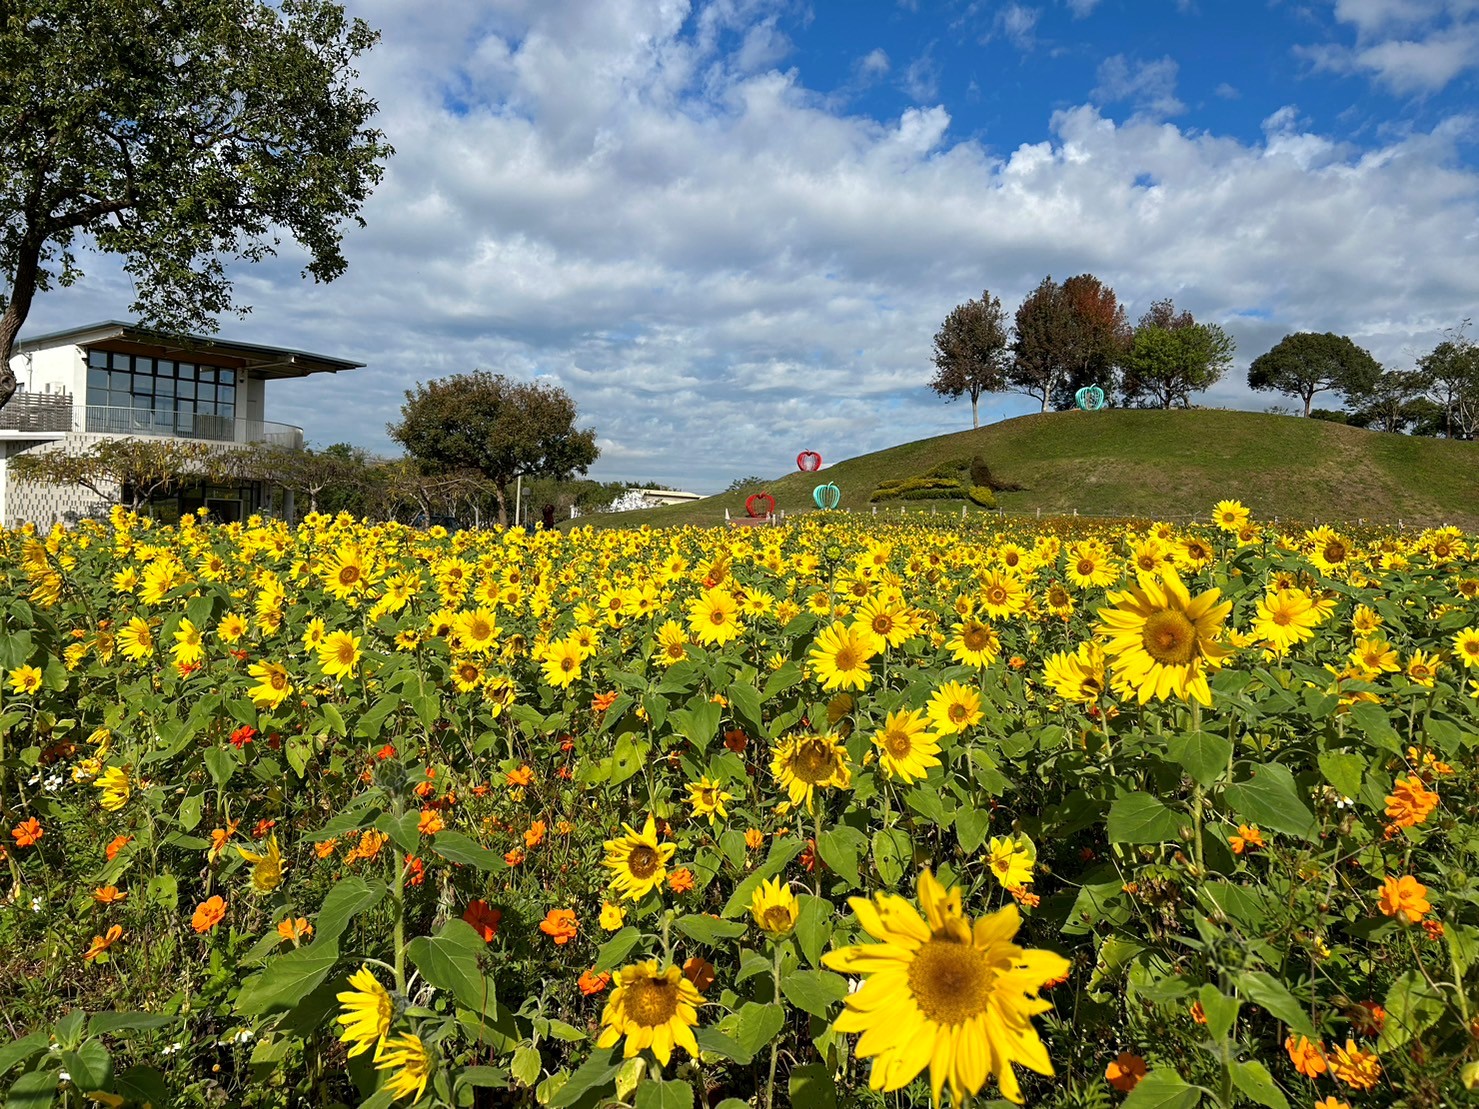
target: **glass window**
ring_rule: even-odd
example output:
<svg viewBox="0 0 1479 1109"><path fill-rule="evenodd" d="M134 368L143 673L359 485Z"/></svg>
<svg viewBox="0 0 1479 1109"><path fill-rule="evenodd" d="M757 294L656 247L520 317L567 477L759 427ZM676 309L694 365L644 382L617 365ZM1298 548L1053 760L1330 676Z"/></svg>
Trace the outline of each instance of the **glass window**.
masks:
<svg viewBox="0 0 1479 1109"><path fill-rule="evenodd" d="M226 369L220 370L218 379L221 384L231 386L235 385L235 371Z"/></svg>
<svg viewBox="0 0 1479 1109"><path fill-rule="evenodd" d="M217 390L217 394L218 402L225 404L233 404L235 400L235 390L233 386L227 385L218 385Z"/></svg>
<svg viewBox="0 0 1479 1109"><path fill-rule="evenodd" d="M222 403L217 406L218 415L226 419L234 419L234 406L228 403Z"/></svg>
<svg viewBox="0 0 1479 1109"><path fill-rule="evenodd" d="M106 368L108 363L108 352L91 350L88 354L88 366L98 368Z"/></svg>
<svg viewBox="0 0 1479 1109"><path fill-rule="evenodd" d="M217 371L215 368L202 366L199 370L199 381L206 383L215 383L217 379Z"/></svg>
<svg viewBox="0 0 1479 1109"><path fill-rule="evenodd" d="M155 380L154 392L156 396L165 397L169 397L175 395L176 387L176 381L171 378L161 377Z"/></svg>
<svg viewBox="0 0 1479 1109"><path fill-rule="evenodd" d="M183 399L195 399L196 393L196 384L192 381L181 380L177 383L176 390L176 395Z"/></svg>
<svg viewBox="0 0 1479 1109"><path fill-rule="evenodd" d="M109 377L107 369L89 368L87 380L89 395L93 395L95 391L106 391L109 386Z"/></svg>

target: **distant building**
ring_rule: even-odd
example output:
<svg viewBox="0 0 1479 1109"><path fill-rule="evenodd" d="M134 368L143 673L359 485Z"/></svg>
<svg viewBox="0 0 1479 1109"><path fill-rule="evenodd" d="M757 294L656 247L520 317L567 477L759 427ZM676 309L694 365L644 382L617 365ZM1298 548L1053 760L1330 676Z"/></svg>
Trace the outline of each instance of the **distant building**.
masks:
<svg viewBox="0 0 1479 1109"><path fill-rule="evenodd" d="M640 495L657 505L667 505L682 504L703 499L703 495L684 491L661 489L639 489L632 491Z"/></svg>
<svg viewBox="0 0 1479 1109"><path fill-rule="evenodd" d="M238 444L266 443L298 449L304 445L303 428L264 420L266 382L360 368L363 363L306 352L192 335L171 336L116 320L29 338L15 345L11 366L18 380L18 392L0 411L0 522L9 528L28 521L43 526L107 511L92 490L17 482L9 470L8 459L29 449L80 451L102 438L158 437ZM219 519L231 520L272 507L273 492L256 482L227 487L198 483L151 507L165 519L206 506Z"/></svg>

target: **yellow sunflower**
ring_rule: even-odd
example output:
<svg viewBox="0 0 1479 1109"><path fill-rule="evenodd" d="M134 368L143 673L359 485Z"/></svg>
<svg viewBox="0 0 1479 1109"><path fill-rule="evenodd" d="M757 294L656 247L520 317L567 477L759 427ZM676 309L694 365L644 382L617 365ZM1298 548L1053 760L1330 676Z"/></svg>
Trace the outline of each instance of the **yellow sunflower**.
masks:
<svg viewBox="0 0 1479 1109"><path fill-rule="evenodd" d="M762 881L753 893L749 910L757 925L771 938L778 939L787 935L794 929L799 913L799 905L793 893L780 877Z"/></svg>
<svg viewBox="0 0 1479 1109"><path fill-rule="evenodd" d="M824 690L865 688L872 681L872 672L868 661L875 653L871 638L855 627L835 624L822 632L809 656L812 668Z"/></svg>
<svg viewBox="0 0 1479 1109"><path fill-rule="evenodd" d="M942 765L938 755L940 746L935 735L927 731L928 722L922 709L908 710L901 709L889 713L883 727L873 736L873 743L879 750L879 762L891 776L905 782L923 779L930 767Z"/></svg>
<svg viewBox="0 0 1479 1109"><path fill-rule="evenodd" d="M579 645L572 639L564 639L551 643L545 650L541 666L546 681L555 688L566 688L581 677L581 651Z"/></svg>
<svg viewBox="0 0 1479 1109"><path fill-rule="evenodd" d="M339 1037L341 1041L352 1045L347 1053L353 1058L375 1046L377 1059L380 1055L394 1015L394 1004L392 999L367 966L362 966L347 979L352 989L335 995L345 1011L335 1019L344 1027Z"/></svg>
<svg viewBox="0 0 1479 1109"><path fill-rule="evenodd" d="M1032 873L1036 860L1036 848L1026 835L1019 834L1005 837L992 837L988 844L987 855L988 867L1000 885L1007 889L1023 886L1033 881Z"/></svg>
<svg viewBox="0 0 1479 1109"><path fill-rule="evenodd" d="M403 1033L387 1040L377 1055L376 1070L394 1072L388 1076L385 1089L396 1099L410 1097L414 1103L424 1092L432 1069L430 1052L419 1037L410 1033Z"/></svg>
<svg viewBox="0 0 1479 1109"><path fill-rule="evenodd" d="M1117 675L1133 688L1142 705L1152 697L1165 699L1172 695L1211 706L1207 672L1218 667L1231 650L1216 641L1232 602L1218 603L1220 591L1212 588L1193 600L1175 570L1166 566L1159 583L1148 575L1140 575L1139 585L1121 592L1108 593L1106 598L1113 607L1100 609L1099 633L1106 639L1105 651L1113 658Z"/></svg>
<svg viewBox="0 0 1479 1109"><path fill-rule="evenodd" d="M1253 631L1256 638L1267 641L1281 652L1296 644L1313 638L1314 630L1322 620L1321 610L1316 606L1308 593L1300 589L1281 589L1263 596L1258 602Z"/></svg>
<svg viewBox="0 0 1479 1109"><path fill-rule="evenodd" d="M114 766L103 771L92 784L102 791L99 805L106 810L116 812L125 806L131 795L131 785L128 773L125 769Z"/></svg>
<svg viewBox="0 0 1479 1109"><path fill-rule="evenodd" d="M722 820L727 818L727 813L724 807L725 802L733 799L733 795L723 790L721 783L710 780L705 774L697 783L688 783L689 802L696 817L706 817L712 826L717 819Z"/></svg>
<svg viewBox="0 0 1479 1109"><path fill-rule="evenodd" d="M996 659L1000 651L1000 641L994 630L988 625L970 616L952 628L953 634L947 645L955 662L968 666L985 667Z"/></svg>
<svg viewBox="0 0 1479 1109"><path fill-rule="evenodd" d="M117 632L116 639L117 648L128 658L134 661L142 661L153 654L155 647L152 629L146 621L139 617L133 617Z"/></svg>
<svg viewBox="0 0 1479 1109"><path fill-rule="evenodd" d="M789 796L789 806L804 804L812 812L815 789L827 787L845 789L851 786L851 772L839 737L832 734L797 733L781 738L773 751L771 770Z"/></svg>
<svg viewBox="0 0 1479 1109"><path fill-rule="evenodd" d="M929 698L927 713L930 722L940 734L958 734L979 722L983 717L980 694L975 690L958 682L952 681L944 684Z"/></svg>
<svg viewBox="0 0 1479 1109"><path fill-rule="evenodd" d="M1479 668L1479 628L1470 627L1461 630L1455 634L1453 641L1455 658L1467 668Z"/></svg>
<svg viewBox="0 0 1479 1109"><path fill-rule="evenodd" d="M248 695L257 708L277 708L293 689L286 668L280 664L271 662L254 663L249 666L249 675L258 680L258 684L248 690Z"/></svg>
<svg viewBox="0 0 1479 1109"><path fill-rule="evenodd" d="M463 649L476 654L488 653L495 644L500 631L493 613L485 609L477 609L461 613L454 619L454 633L459 637Z"/></svg>
<svg viewBox="0 0 1479 1109"><path fill-rule="evenodd" d="M649 1048L662 1067L668 1065L674 1046L681 1046L696 1058L699 1050L692 1031L697 1019L697 1009L704 1004L697 990L677 965L671 965L661 972L654 960L622 967L615 977L615 986L602 1014L603 1029L595 1044L601 1048L609 1048L625 1037L624 1058L632 1058Z"/></svg>
<svg viewBox="0 0 1479 1109"><path fill-rule="evenodd" d="M171 650L176 665L187 666L198 663L204 658L204 651L201 630L187 617L181 619L173 636L175 643Z"/></svg>
<svg viewBox="0 0 1479 1109"><path fill-rule="evenodd" d="M731 594L724 589L712 588L690 602L687 610L689 627L703 646L721 646L738 637L743 629L737 615L738 606Z"/></svg>
<svg viewBox="0 0 1479 1109"><path fill-rule="evenodd" d="M863 929L879 943L845 947L826 953L823 965L841 973L866 977L861 989L848 995L834 1028L845 1033L863 1033L855 1048L859 1057L873 1057L869 1087L886 1092L904 1088L928 1066L934 1103L948 1082L955 1105L978 1093L993 1074L1003 1096L1019 1104L1023 1098L1012 1067L1019 1064L1045 1076L1053 1073L1051 1062L1030 1018L1052 1007L1036 995L1045 983L1068 973L1069 962L1053 952L1025 949L1011 942L1021 921L1015 904L974 922L962 913L960 889L946 890L927 869L919 878L918 897L924 916L900 896L882 893L870 899L852 898L849 902Z"/></svg>
<svg viewBox="0 0 1479 1109"><path fill-rule="evenodd" d="M340 547L324 561L320 575L327 589L336 599L346 600L365 588L365 569L363 553L357 546L347 545Z"/></svg>
<svg viewBox="0 0 1479 1109"><path fill-rule="evenodd" d="M269 840L267 850L261 853L253 852L239 846L237 848L239 854L252 867L251 882L253 889L260 893L271 892L282 883L284 867L275 833Z"/></svg>
<svg viewBox="0 0 1479 1109"><path fill-rule="evenodd" d="M666 866L676 849L676 844L663 844L658 841L654 816L648 814L642 833L638 833L629 825L623 824L626 834L622 837L604 842L603 848L606 854L602 864L613 872L612 889L621 893L623 899L639 899L651 890L658 888L666 877Z"/></svg>
<svg viewBox="0 0 1479 1109"><path fill-rule="evenodd" d="M1105 660L1102 648L1096 643L1084 642L1073 652L1058 652L1045 661L1044 678L1057 696L1074 703L1089 703L1097 700L1105 690Z"/></svg>
<svg viewBox="0 0 1479 1109"><path fill-rule="evenodd" d="M1003 619L1021 612L1025 608L1027 594L1022 582L1012 574L991 569L982 577L979 595L980 605L988 617L994 620Z"/></svg>
<svg viewBox="0 0 1479 1109"><path fill-rule="evenodd" d="M1236 500L1223 500L1216 504L1213 511L1213 521L1219 530L1235 533L1241 530L1248 522L1251 514L1249 509Z"/></svg>

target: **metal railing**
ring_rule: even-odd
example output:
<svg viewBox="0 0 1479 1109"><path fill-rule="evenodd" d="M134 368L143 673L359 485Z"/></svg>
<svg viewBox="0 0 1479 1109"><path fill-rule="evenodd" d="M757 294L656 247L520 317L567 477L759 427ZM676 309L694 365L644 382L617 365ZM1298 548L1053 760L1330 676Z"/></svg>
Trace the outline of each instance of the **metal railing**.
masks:
<svg viewBox="0 0 1479 1109"><path fill-rule="evenodd" d="M299 450L304 446L304 431L297 426L267 421L246 420L220 416L164 411L160 412L124 407L87 406L81 430L92 433L159 436L244 444L259 443Z"/></svg>
<svg viewBox="0 0 1479 1109"><path fill-rule="evenodd" d="M66 433L73 430L73 402L70 396L63 394L29 393L17 393L0 410L0 431L39 432L45 433L56 432Z"/></svg>

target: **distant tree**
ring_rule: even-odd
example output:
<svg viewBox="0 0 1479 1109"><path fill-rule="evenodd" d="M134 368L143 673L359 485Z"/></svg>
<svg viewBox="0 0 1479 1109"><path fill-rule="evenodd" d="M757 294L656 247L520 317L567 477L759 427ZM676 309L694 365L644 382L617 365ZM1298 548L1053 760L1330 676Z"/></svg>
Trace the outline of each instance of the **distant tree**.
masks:
<svg viewBox="0 0 1479 1109"><path fill-rule="evenodd" d="M193 481L234 477L233 467L239 462L233 450L202 441L161 438L120 438L98 440L76 453L59 449L34 449L11 458L11 471L19 481L82 486L97 495L101 501L123 505L137 512L155 496L170 493Z"/></svg>
<svg viewBox="0 0 1479 1109"><path fill-rule="evenodd" d="M238 452L240 459L237 465L242 477L275 485L292 492L303 500L297 507L299 512L325 512L331 514L347 511L354 515L364 515L367 510L366 486L369 480L372 462L366 451L341 442L318 451L310 449L292 449L264 444Z"/></svg>
<svg viewBox="0 0 1479 1109"><path fill-rule="evenodd" d="M949 400L967 394L971 400L973 428L979 428L978 402L982 393L1003 391L1006 387L1006 371L1011 361L1007 321L1000 299L983 290L982 298L966 301L951 311L935 336L933 359L937 372L929 387Z"/></svg>
<svg viewBox="0 0 1479 1109"><path fill-rule="evenodd" d="M516 479L522 476L546 476L564 480L586 471L599 455L593 429L576 429L576 404L566 391L552 384L519 382L484 370L417 385L415 391L406 390L401 422L387 425L388 433L420 463L425 475L446 474L461 470L474 470L489 481L497 506L498 524L506 525L509 496Z"/></svg>
<svg viewBox="0 0 1479 1109"><path fill-rule="evenodd" d="M1430 352L1418 360L1419 368L1427 379L1426 395L1442 410L1443 434L1450 438L1474 439L1479 436L1479 347L1468 338L1466 331L1469 321L1465 321Z"/></svg>
<svg viewBox="0 0 1479 1109"><path fill-rule="evenodd" d="M1330 333L1295 333L1286 336L1279 344L1253 361L1249 371L1248 385L1255 390L1270 390L1301 399L1304 406L1303 414L1309 417L1313 396L1327 390L1341 394L1348 402L1361 399L1375 386L1382 373L1382 367L1370 354L1347 337Z"/></svg>
<svg viewBox="0 0 1479 1109"><path fill-rule="evenodd" d="M1387 371L1382 373L1365 397L1364 402L1356 411L1351 413L1349 421L1353 426L1368 427L1391 433L1404 433L1425 413L1423 409L1414 407L1414 402L1421 399L1430 382L1428 376L1420 371Z"/></svg>
<svg viewBox="0 0 1479 1109"><path fill-rule="evenodd" d="M1309 419L1345 425L1352 424L1352 414L1342 410L1316 409L1311 410L1308 414ZM1293 415L1292 411L1270 409L1268 413L1279 415Z"/></svg>
<svg viewBox="0 0 1479 1109"><path fill-rule="evenodd" d="M1169 409L1176 404L1189 407L1191 394L1205 390L1218 381L1230 364L1235 347L1234 341L1217 324L1197 324L1189 311L1176 312L1170 298L1153 303L1139 321L1125 362L1122 389L1126 402Z"/></svg>
<svg viewBox="0 0 1479 1109"><path fill-rule="evenodd" d="M1012 347L1013 359L1006 375L1009 388L1038 399L1044 412L1050 404L1061 409L1073 406L1076 389L1096 383L1113 394L1115 370L1127 354L1132 333L1113 291L1091 274L1069 278L1060 285L1048 275L1020 306L1016 314Z"/></svg>
<svg viewBox="0 0 1479 1109"><path fill-rule="evenodd" d="M749 476L735 479L723 491L728 494L761 489L767 484L770 479L757 476Z"/></svg>
<svg viewBox="0 0 1479 1109"><path fill-rule="evenodd" d="M327 282L344 271L341 224L357 216L392 150L369 124L378 105L355 85L354 61L379 35L328 0L129 0L7 0L0 11L0 238L0 407L17 390L9 356L36 294L81 278L73 246L79 241L122 257L136 294L134 313L166 329L214 330L215 317L233 305L223 258L259 261L273 254L285 232L309 255L304 273Z"/></svg>

